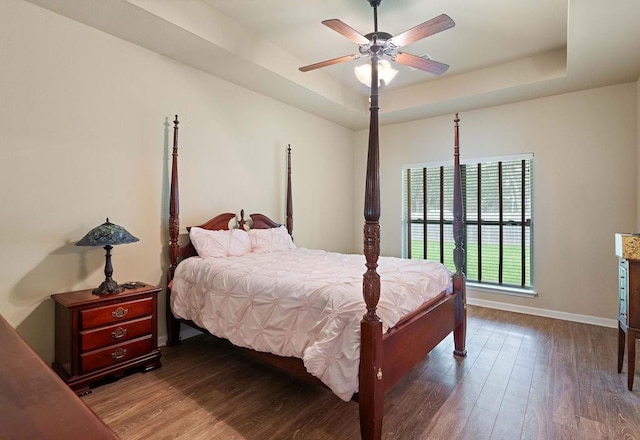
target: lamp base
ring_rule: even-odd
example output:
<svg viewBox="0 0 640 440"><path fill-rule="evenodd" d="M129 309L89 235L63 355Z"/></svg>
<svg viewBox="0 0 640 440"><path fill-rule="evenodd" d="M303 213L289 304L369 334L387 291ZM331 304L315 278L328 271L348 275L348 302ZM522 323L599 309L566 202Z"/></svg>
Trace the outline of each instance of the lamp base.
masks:
<svg viewBox="0 0 640 440"><path fill-rule="evenodd" d="M105 295L116 294L126 290L115 281L111 279L103 281L100 286L93 290L92 293L96 295Z"/></svg>

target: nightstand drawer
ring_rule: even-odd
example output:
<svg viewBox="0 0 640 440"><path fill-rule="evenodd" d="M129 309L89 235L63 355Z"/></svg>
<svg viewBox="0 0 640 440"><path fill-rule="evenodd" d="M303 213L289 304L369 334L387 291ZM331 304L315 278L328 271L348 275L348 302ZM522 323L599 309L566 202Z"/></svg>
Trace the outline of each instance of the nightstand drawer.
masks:
<svg viewBox="0 0 640 440"><path fill-rule="evenodd" d="M127 341L145 335L152 333L152 315L138 319L119 323L108 326L90 330L85 330L80 332L81 349L82 353L92 350L114 344Z"/></svg>
<svg viewBox="0 0 640 440"><path fill-rule="evenodd" d="M139 317L152 314L153 310L153 298L150 297L135 301L123 302L107 306L81 311L81 329L88 329L107 324L114 323Z"/></svg>
<svg viewBox="0 0 640 440"><path fill-rule="evenodd" d="M81 369L83 373L87 373L93 371L116 364L123 363L127 361L149 353L152 347L152 337L149 335L145 337L133 340L129 342L108 347L81 355Z"/></svg>

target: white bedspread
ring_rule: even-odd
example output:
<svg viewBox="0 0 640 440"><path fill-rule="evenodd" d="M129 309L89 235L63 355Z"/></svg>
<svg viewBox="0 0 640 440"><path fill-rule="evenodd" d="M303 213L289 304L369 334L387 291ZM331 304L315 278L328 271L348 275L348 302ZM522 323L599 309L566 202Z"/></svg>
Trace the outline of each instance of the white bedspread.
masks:
<svg viewBox="0 0 640 440"><path fill-rule="evenodd" d="M285 356L301 358L307 370L320 379L340 398L349 400L358 387L360 321L366 310L362 294L362 277L365 270L365 261L363 255L346 255L317 250L298 248L290 251L222 258L190 258L178 264L172 286L171 307L175 316L192 320L215 335L229 340L235 345ZM377 310L383 321L385 332L404 316L444 290L451 291L451 274L442 264L420 260L408 260L381 256L378 269L381 279L381 296Z"/></svg>

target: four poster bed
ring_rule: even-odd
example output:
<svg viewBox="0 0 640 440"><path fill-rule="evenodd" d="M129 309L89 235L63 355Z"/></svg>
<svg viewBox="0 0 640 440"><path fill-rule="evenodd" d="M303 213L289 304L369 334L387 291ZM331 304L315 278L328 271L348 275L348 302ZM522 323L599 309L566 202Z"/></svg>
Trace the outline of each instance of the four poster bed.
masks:
<svg viewBox="0 0 640 440"><path fill-rule="evenodd" d="M377 108L373 100L365 202L364 256L344 255L298 248L292 243L291 148L287 155L287 200L286 228L263 214L252 214L246 219L233 213L220 214L203 224L189 228L190 243L182 247L178 244L179 226L178 159L178 117L174 122L174 134L170 198L168 287L167 304L168 346L178 344L181 322L230 341L259 359L300 378L325 385L344 400L355 399L359 402L362 439L379 439L382 435L383 395L437 345L453 331L456 356L465 356L466 318L465 278L462 269L464 254L462 243L462 202L460 181L458 119L456 113L454 133L454 261L457 269L453 275L438 263L379 256L379 182Z"/></svg>
<svg viewBox="0 0 640 440"><path fill-rule="evenodd" d="M378 62L384 58L438 75L447 70L448 65L399 51L400 47L455 26L454 20L443 14L395 36L377 30L377 8L381 0L368 0L374 11L374 33L362 35L339 19L326 20L322 23L359 45L359 54L340 57L299 68L304 72L367 56L371 63L369 140L365 191L363 256L345 255L297 248L292 241L291 153L288 149L286 228L262 214L252 214L246 221L242 210L239 221L234 213L221 214L201 225L189 229L190 244L179 247L178 156L178 118L174 122L173 158L170 195L168 292L167 303L168 345L179 343L180 322L185 322L245 348L259 358L299 377L324 384L345 401L356 397L359 403L361 438L368 440L381 439L384 392L395 384L449 334L454 333L455 356L465 356L466 317L461 180L459 158L459 119L456 113L454 128L454 262L456 270L453 275L442 265L422 260L407 260L380 256L380 190L378 106Z"/></svg>

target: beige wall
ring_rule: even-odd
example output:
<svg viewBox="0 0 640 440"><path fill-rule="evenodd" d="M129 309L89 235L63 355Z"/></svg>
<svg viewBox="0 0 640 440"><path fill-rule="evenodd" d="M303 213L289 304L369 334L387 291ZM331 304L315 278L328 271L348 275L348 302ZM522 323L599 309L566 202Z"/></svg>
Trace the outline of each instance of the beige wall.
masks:
<svg viewBox="0 0 640 440"><path fill-rule="evenodd" d="M294 182L295 238L298 245L342 251L351 251L352 225L352 131L193 69L20 0L0 1L0 142L2 146L0 232L0 312L48 362L53 354L53 307L49 294L97 286L104 277L104 250L75 247L74 243L108 217L141 239L138 243L113 248L114 280L139 280L162 285L166 263L168 184L168 148L172 140L164 124L180 114L181 226L205 221L214 214L227 211L262 212L284 222L285 147L290 142L294 152ZM160 316L160 334L165 334L164 316Z"/></svg>
<svg viewBox="0 0 640 440"><path fill-rule="evenodd" d="M617 262L613 248L614 232L631 231L637 226L638 114L637 83L624 84L461 113L461 154L469 159L523 153L534 153L534 283L538 296L531 299L470 290L468 295L473 298L611 319L616 317ZM453 115L381 127L382 233L382 254L401 255L401 168L403 164L451 160L453 140ZM367 142L367 131L356 132L355 146L355 201L361 200L364 192L364 165ZM361 248L362 208L355 209L355 246ZM384 108L384 96L379 104Z"/></svg>

